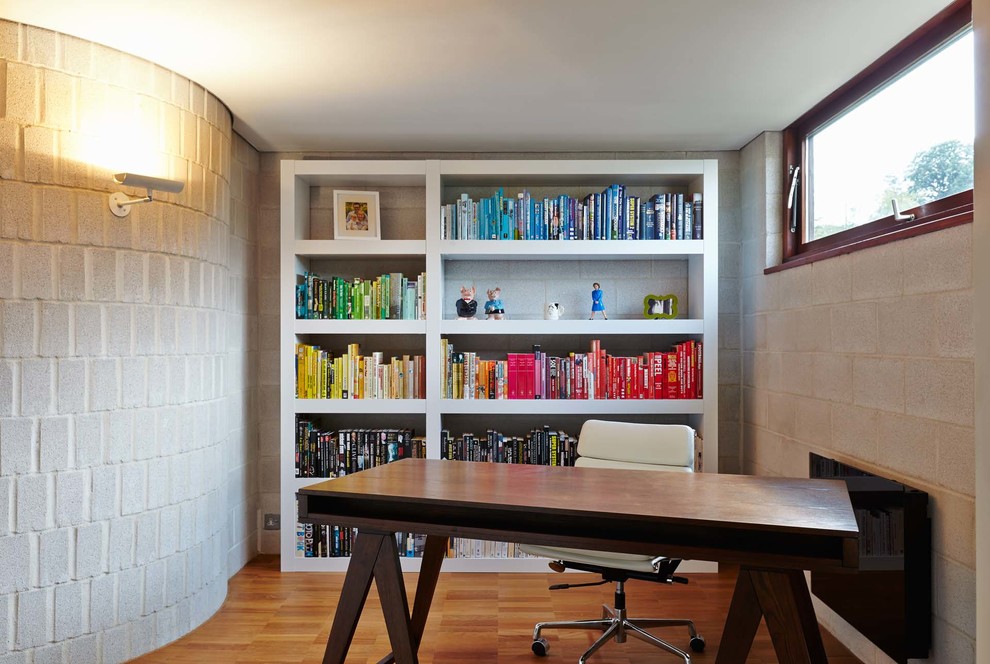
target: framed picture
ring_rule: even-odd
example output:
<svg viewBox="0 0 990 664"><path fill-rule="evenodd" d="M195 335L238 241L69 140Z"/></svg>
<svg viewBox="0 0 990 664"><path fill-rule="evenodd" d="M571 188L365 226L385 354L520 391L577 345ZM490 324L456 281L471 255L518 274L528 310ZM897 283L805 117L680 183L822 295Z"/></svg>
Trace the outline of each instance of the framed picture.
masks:
<svg viewBox="0 0 990 664"><path fill-rule="evenodd" d="M334 239L381 239L379 196L378 192L334 190Z"/></svg>

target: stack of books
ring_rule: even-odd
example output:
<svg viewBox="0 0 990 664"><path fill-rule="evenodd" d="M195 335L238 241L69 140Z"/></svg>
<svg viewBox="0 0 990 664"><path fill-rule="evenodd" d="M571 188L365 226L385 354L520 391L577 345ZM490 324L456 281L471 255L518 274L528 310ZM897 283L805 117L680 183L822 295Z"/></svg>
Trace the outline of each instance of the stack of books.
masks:
<svg viewBox="0 0 990 664"><path fill-rule="evenodd" d="M296 319L372 320L426 320L425 301L426 274L421 272L416 280L410 280L401 273L388 273L371 280L357 277L350 279L334 276L325 279L307 271L296 287Z"/></svg>
<svg viewBox="0 0 990 664"><path fill-rule="evenodd" d="M599 193L590 193L581 200L565 194L554 197L535 198L526 189L513 196L505 195L503 188L492 196L475 201L464 192L456 202L442 206L442 239L459 240L662 240L703 239L703 207L701 194L657 193L647 197L628 195L624 184L614 184Z"/></svg>
<svg viewBox="0 0 990 664"><path fill-rule="evenodd" d="M690 340L676 344L668 351L647 352L636 356L614 356L607 353L599 340L593 340L588 353L570 353L566 356L553 356L543 352L536 345L531 353L508 353L506 360L482 360L473 352L457 352L447 339L441 339L442 372L441 377L441 397L449 399L699 399L703 397L703 355L701 342Z"/></svg>
<svg viewBox="0 0 990 664"><path fill-rule="evenodd" d="M296 399L425 399L425 358L421 355L410 355L394 356L386 363L383 352L374 352L369 355L362 355L358 344L348 344L346 353L337 357L318 346L297 343Z"/></svg>

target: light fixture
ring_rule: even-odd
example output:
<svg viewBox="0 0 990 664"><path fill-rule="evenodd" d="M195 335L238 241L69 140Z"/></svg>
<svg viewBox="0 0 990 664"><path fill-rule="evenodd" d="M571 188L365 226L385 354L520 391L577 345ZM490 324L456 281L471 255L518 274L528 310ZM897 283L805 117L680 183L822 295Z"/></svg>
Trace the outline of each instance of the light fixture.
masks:
<svg viewBox="0 0 990 664"><path fill-rule="evenodd" d="M184 183L180 181L141 175L132 173L119 173L114 175L114 181L119 184L130 186L146 188L148 194L144 197L131 199L126 194L119 192L111 194L109 198L109 206L112 213L119 217L126 217L130 212L130 206L134 204L149 202L153 200L152 191L160 191L170 193L180 193L184 187Z"/></svg>

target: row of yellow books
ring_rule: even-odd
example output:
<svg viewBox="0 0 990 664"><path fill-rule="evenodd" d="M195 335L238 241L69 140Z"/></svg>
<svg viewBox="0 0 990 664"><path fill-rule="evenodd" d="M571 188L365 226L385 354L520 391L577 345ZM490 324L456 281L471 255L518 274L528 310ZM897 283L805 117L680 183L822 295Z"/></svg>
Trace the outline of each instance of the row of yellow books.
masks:
<svg viewBox="0 0 990 664"><path fill-rule="evenodd" d="M362 355L358 344L349 344L344 354L334 357L333 353L318 346L297 343L296 399L421 399L425 397L425 358L421 355L392 356L387 363L382 352L374 352L368 355Z"/></svg>

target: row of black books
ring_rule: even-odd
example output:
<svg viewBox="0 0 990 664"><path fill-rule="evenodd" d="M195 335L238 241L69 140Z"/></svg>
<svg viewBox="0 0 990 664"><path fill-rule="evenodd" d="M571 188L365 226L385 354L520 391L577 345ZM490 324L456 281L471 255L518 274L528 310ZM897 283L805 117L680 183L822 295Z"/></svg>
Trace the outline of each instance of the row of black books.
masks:
<svg viewBox="0 0 990 664"><path fill-rule="evenodd" d="M353 529L344 526L324 524L303 524L297 523L296 538L296 557L341 557L350 555L352 548L354 536Z"/></svg>
<svg viewBox="0 0 990 664"><path fill-rule="evenodd" d="M296 557L314 558L345 557L351 555L356 530L345 526L324 524L297 524L296 537ZM422 557L426 536L421 534L395 532L396 544L400 555L407 557Z"/></svg>
<svg viewBox="0 0 990 664"><path fill-rule="evenodd" d="M534 429L522 436L510 436L489 428L483 437L470 433L464 433L458 436L453 435L446 429L441 431L440 451L443 458L448 460L471 461L558 466L573 466L577 456L577 439L564 432L546 426Z"/></svg>
<svg viewBox="0 0 990 664"><path fill-rule="evenodd" d="M475 201L464 192L456 202L442 205L442 239L459 240L662 240L703 239L703 206L701 193L656 193L648 197L629 194L624 184L613 184L600 193L591 193L580 199L566 194L538 199L525 189L514 196L506 195L501 187L493 196Z"/></svg>
<svg viewBox="0 0 990 664"><path fill-rule="evenodd" d="M426 443L424 438L416 436L414 430L394 428L384 429L344 429L336 431L323 430L315 423L297 415L296 420L295 463L295 476L330 478L343 476L405 458L426 458Z"/></svg>
<svg viewBox="0 0 990 664"><path fill-rule="evenodd" d="M345 526L322 524L297 524L296 535L296 558L334 558L351 556L356 530ZM531 557L523 552L515 543L490 541L453 537L448 539L447 558L516 558ZM404 532L395 532L396 545L400 556L409 558L422 557L425 547L426 535Z"/></svg>

